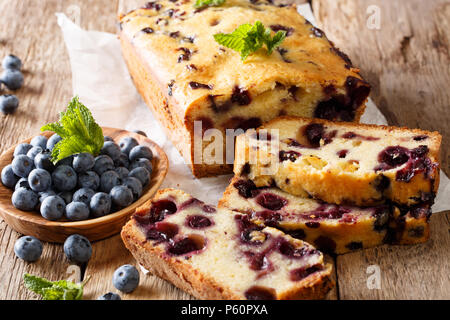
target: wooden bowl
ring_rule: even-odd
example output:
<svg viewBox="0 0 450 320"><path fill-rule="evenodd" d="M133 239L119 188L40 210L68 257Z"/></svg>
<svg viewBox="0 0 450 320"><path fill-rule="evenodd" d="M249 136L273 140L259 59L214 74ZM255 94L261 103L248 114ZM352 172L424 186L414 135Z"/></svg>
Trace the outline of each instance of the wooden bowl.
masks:
<svg viewBox="0 0 450 320"><path fill-rule="evenodd" d="M168 160L166 155L162 149L154 142L142 135L124 130L112 128L103 127L103 134L112 138L117 143L122 138L126 136L134 137L138 141L140 145L148 146L152 151L154 156L152 161L153 169L149 186L143 190L142 196L128 207L121 210L105 216L76 222L67 221L51 221L44 219L38 211L27 212L16 209L11 202L12 190L6 187L0 182L0 215L10 227L21 234L33 236L43 241L52 242L63 243L68 236L72 234L80 234L86 237L91 241L103 239L119 233L122 227L133 213L135 209L151 199L163 181L168 171ZM0 171L7 165L11 163L15 146L3 153L0 157ZM41 134L47 137L52 136L53 132L45 132ZM21 142L24 143L30 143L31 138Z"/></svg>

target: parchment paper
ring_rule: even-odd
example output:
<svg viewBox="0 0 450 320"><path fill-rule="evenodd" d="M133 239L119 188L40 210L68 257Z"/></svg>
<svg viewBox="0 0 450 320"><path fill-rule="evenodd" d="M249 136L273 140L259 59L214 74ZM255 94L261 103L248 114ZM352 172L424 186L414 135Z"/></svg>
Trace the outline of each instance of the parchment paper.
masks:
<svg viewBox="0 0 450 320"><path fill-rule="evenodd" d="M122 56L119 40L115 34L95 31L85 31L75 24L62 13L56 13L69 55L71 62L73 94L79 96L81 101L89 108L100 125L133 130L142 130L147 133L148 137L160 145L167 154L170 163L168 175L161 187L179 188L208 203L215 204L221 197L232 175L209 178L196 179L193 175L181 156L165 135L159 123L154 117L139 95L133 84ZM437 212L450 209L450 200L448 196L450 191L449 180L441 170L441 180L440 187L433 211ZM361 122L371 124L387 124L386 120L370 98L366 110ZM298 11L313 24L316 23L309 4L298 6Z"/></svg>

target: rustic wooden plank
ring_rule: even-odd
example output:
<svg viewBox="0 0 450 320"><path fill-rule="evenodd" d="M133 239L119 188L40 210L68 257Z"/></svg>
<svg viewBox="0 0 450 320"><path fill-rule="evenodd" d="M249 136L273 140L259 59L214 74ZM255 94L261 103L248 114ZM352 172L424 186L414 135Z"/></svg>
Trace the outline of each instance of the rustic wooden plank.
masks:
<svg viewBox="0 0 450 320"><path fill-rule="evenodd" d="M450 35L450 3L445 0L424 1L420 0L398 1L368 0L312 0L314 15L329 38L351 58L355 65L361 68L363 76L373 85L371 97L386 117L390 124L438 131L443 135L442 160L442 169L450 175L450 92L447 87L450 80L450 57L449 53ZM376 28L376 12L379 12L380 22L378 30Z"/></svg>
<svg viewBox="0 0 450 320"><path fill-rule="evenodd" d="M442 169L450 174L450 111L450 93L447 88L450 77L448 43L449 45L450 2L437 0L431 1L411 0L407 2L374 0L312 0L312 6L319 25L336 45L349 55L356 66L360 67L364 76L373 86L371 97L386 117L390 124L440 131L443 136L442 157ZM345 255L337 258L337 272L339 288L339 298L344 299L449 298L449 269L450 254L448 236L449 225L448 215L433 215L432 222L432 238L427 244L409 247L392 247L386 246ZM367 277L366 268L372 264L378 264L382 271L382 290L368 290L366 284ZM380 19L379 30L376 25L377 11Z"/></svg>
<svg viewBox="0 0 450 320"><path fill-rule="evenodd" d="M16 1L0 0L0 7L3 17L0 22L0 58L10 53L18 55L23 60L24 87L15 92L21 102L16 114L6 116L0 113L0 153L13 144L37 133L42 125L58 118L58 112L64 108L72 96L71 73L68 57L63 39L56 22L55 12L65 12L68 16L80 21L83 28L114 32L116 27L114 18L117 7L117 1L98 0L92 1L73 0L69 2L54 0L42 1L36 0ZM66 273L70 264L65 260L61 245L44 243L44 251L41 259L34 263L27 263L16 258L13 251L14 244L20 235L8 227L4 221L0 221L0 271L0 299L31 299L37 297L22 286L22 274L27 272L55 280L69 278L70 274ZM5 89L2 94L9 92Z"/></svg>
<svg viewBox="0 0 450 320"><path fill-rule="evenodd" d="M178 289L168 282L150 274L144 274L130 253L125 247L119 235L118 235L105 240L93 243L93 255L89 263L84 276L92 276L85 288L85 299L94 299L103 294L109 292L115 292L121 295L123 300L133 299L137 300L146 299L158 300L163 299L194 299L192 296ZM140 272L140 283L138 288L133 292L129 294L122 293L115 288L112 283L113 274L116 269L125 264L131 264L136 266Z"/></svg>
<svg viewBox="0 0 450 320"><path fill-rule="evenodd" d="M411 246L392 246L386 245L381 247L359 251L337 257L337 268L340 299L450 299L450 261L449 257L450 239L449 227L450 217L450 212L434 214L431 219L431 237L429 241L423 244ZM368 266L379 266L380 290L370 285L374 271ZM441 228L443 224L447 228ZM370 284L367 286L368 279Z"/></svg>

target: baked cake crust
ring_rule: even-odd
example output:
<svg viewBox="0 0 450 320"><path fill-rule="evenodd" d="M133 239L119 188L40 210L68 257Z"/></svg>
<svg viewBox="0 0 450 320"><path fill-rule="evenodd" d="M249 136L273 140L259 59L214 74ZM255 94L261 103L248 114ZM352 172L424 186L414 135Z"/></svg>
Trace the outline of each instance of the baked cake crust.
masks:
<svg viewBox="0 0 450 320"><path fill-rule="evenodd" d="M207 244L204 251L186 255L174 256L168 253L169 247L178 241L176 237L165 246L165 242L151 240L146 233L148 229L142 223L148 216L152 207L160 201L170 200L177 204L177 211L169 216L168 221L173 221L177 219L184 219L197 212L194 206L205 206L204 204L179 190L166 189L159 191L152 202L151 206L138 209L135 215L122 229L121 235L125 245L139 263L152 273L172 283L179 288L200 299L225 299L230 300L245 299L246 295L240 291L242 284L233 283L233 278L214 277L215 267L211 264L203 265L204 257L199 256L212 253L205 252L211 246L224 245L229 252L229 246L234 243L233 237L228 239L224 238L225 242L220 242L222 230L230 232L230 229L221 229L229 226L223 221L230 221L234 224L232 211L212 213L212 206L207 206L211 214L210 218L222 222L216 230L209 231L196 230L196 235L202 235L206 238ZM261 283L272 283L273 287L278 288L274 293L273 299L322 299L334 284L330 278L331 266L323 264L323 256L309 245L294 239L273 228L262 228L263 233L271 236L265 241L272 241L281 237L296 246L302 246L311 251L312 263L319 263L322 267L298 281L291 281L279 276L288 273L284 265L273 272L279 272L272 276L275 280ZM245 278L251 279L256 272L246 268L245 259L235 261L223 261L229 270L234 263L245 274ZM206 261L213 261L220 266L221 256L211 259L206 257ZM185 236L186 229L182 224L178 224L179 232ZM257 276L254 283L258 286L261 277ZM289 267L291 268L297 264L310 262L294 262ZM183 213L184 210L192 210L187 213ZM275 260L278 264L281 260Z"/></svg>
<svg viewBox="0 0 450 320"><path fill-rule="evenodd" d="M279 132L279 148L270 149L270 142L250 132L237 138L234 168L235 174L252 180L258 187L275 185L288 193L304 197L312 197L329 203L362 206L371 206L384 203L388 200L401 205L409 206L425 202L432 204L439 185L439 164L441 136L438 132L429 132L423 130L327 121L319 119L310 119L299 117L278 117L257 129ZM275 166L270 170L266 170L269 164Z"/></svg>
<svg viewBox="0 0 450 320"><path fill-rule="evenodd" d="M194 121L200 121L203 129L216 128L223 132L227 129L253 128L280 115L297 115L337 120L358 121L364 110L370 87L359 74L359 70L351 65L351 61L328 40L322 31L314 27L297 13L295 5L280 7L266 3L253 3L243 0L229 0L223 6L196 10L192 1L163 1L151 2L120 17L120 38L124 57L139 92L166 129L168 135L192 169L195 176L199 177L231 172L231 165L221 164L194 163ZM285 30L288 34L281 46L268 57L263 49L242 62L237 52L221 46L214 41L213 35L220 32L229 33L243 23L253 23L258 20L274 31Z"/></svg>

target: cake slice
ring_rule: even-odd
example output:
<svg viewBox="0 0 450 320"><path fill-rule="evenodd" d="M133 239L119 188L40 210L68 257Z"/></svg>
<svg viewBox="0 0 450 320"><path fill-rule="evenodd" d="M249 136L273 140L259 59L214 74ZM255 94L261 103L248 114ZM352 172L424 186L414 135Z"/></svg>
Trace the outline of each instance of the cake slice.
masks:
<svg viewBox="0 0 450 320"><path fill-rule="evenodd" d="M152 273L173 283L174 285L200 299L322 299L332 286L330 278L331 266L324 264L322 253L303 241L295 239L276 229L252 223L247 215L224 209L217 209L202 202L179 190L167 189L158 192L150 205L139 209L124 227L121 233L125 245L131 252L138 262Z"/></svg>
<svg viewBox="0 0 450 320"><path fill-rule="evenodd" d="M429 236L429 226L428 219L430 215L429 206L424 205L408 209L401 209L387 205L382 205L374 207L364 207L340 206L326 203L312 199L294 196L274 187L258 187L250 180L243 180L235 176L231 181L219 203L219 207L241 212L249 215L250 220L256 223L280 229L294 237L305 241L328 253L342 254L359 249L374 247L385 243L396 244L413 244L425 242Z"/></svg>
<svg viewBox="0 0 450 320"><path fill-rule="evenodd" d="M191 167L195 176L200 177L232 172L232 161L225 162L225 150L214 162L204 159L207 147L212 139L205 139L202 146L201 139L205 130L215 128L224 135L227 129L242 129L255 128L266 122L283 114L346 121L358 121L363 113L371 87L361 76L358 68L353 66L348 56L335 47L322 31L314 27L297 12L295 5L279 6L268 1L228 0L219 6L194 8L195 1L162 0L149 2L142 6L120 15L120 39L124 57L135 85L146 102L166 129L166 133ZM254 24L259 20L273 35L278 31L285 31L287 37L270 55L262 48L242 62L239 52L219 45L214 39L214 35L220 33L231 33L242 24ZM195 140L201 141L197 154ZM227 147L224 140L223 151Z"/></svg>
<svg viewBox="0 0 450 320"><path fill-rule="evenodd" d="M333 122L323 120L292 117L280 117L260 127L257 132L249 132L237 138L234 171L236 175L253 181L257 187L274 185L291 194L303 197L310 197L330 203L363 206L372 206L390 201L406 207L425 202L432 203L439 186L439 156L441 137L439 133L415 129Z"/></svg>

